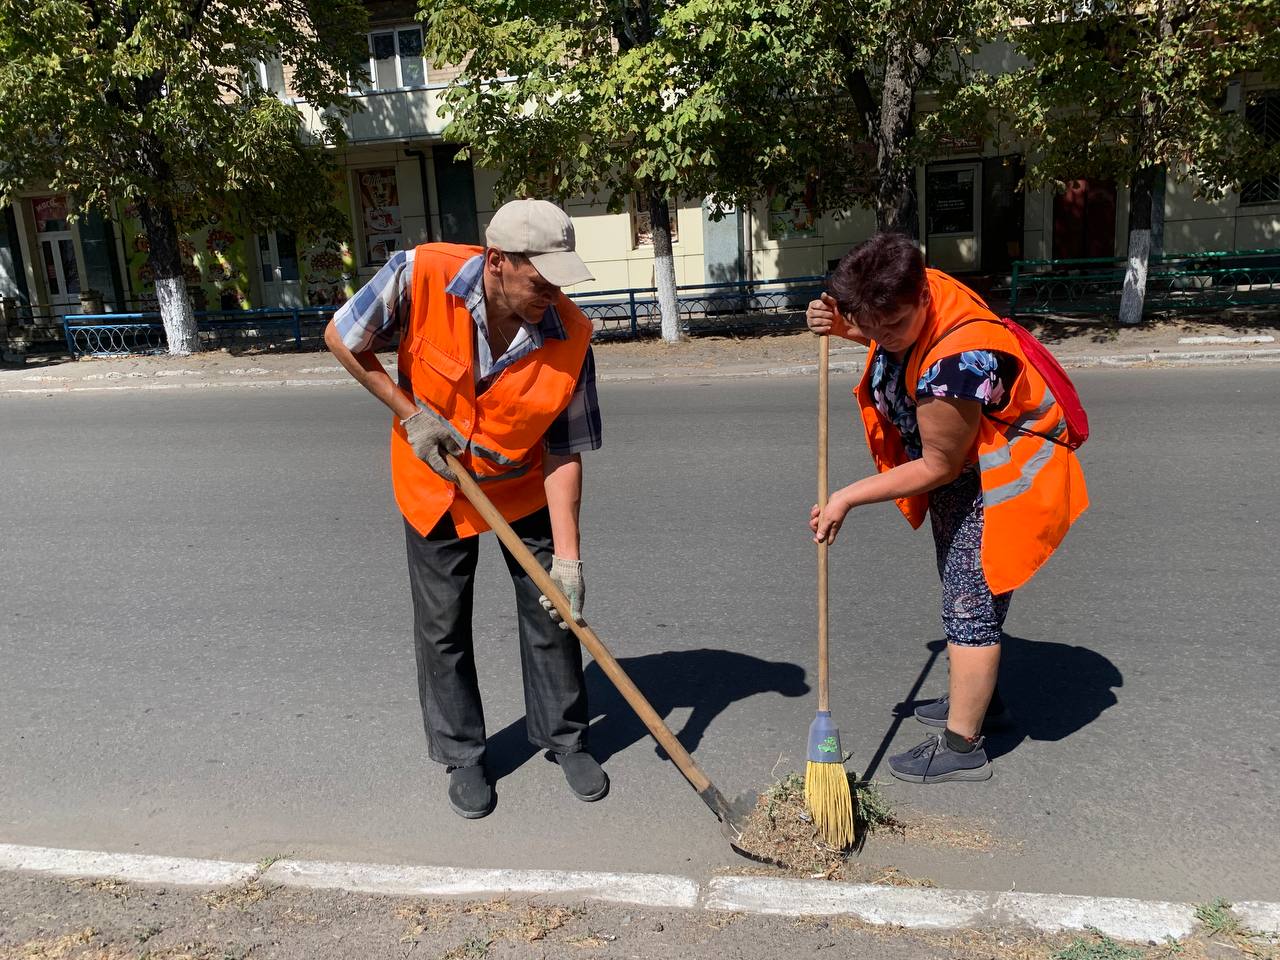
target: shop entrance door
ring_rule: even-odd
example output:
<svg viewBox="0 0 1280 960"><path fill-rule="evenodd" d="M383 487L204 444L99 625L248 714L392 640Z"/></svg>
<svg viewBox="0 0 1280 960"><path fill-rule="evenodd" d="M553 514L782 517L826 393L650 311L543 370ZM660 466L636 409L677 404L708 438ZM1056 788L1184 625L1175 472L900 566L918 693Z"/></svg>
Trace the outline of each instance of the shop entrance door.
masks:
<svg viewBox="0 0 1280 960"><path fill-rule="evenodd" d="M31 200L39 248L39 264L44 276L49 305L60 313L68 312L65 308L78 306L81 289L80 273L73 236L68 218L65 195L35 198Z"/></svg>

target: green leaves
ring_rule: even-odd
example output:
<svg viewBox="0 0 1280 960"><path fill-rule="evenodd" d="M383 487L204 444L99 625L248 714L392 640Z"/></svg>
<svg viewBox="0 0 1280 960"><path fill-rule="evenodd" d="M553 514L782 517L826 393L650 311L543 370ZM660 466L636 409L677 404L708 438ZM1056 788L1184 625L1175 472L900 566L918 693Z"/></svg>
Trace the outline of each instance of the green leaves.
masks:
<svg viewBox="0 0 1280 960"><path fill-rule="evenodd" d="M1072 3L1037 0L1026 5L1026 24L1012 36L1027 65L969 92L972 107L989 109L999 118L1008 139L1032 145L1027 178L1034 183L1086 175L1127 181L1137 169L1163 164L1173 177L1194 179L1204 194L1218 194L1280 158L1264 149L1239 112L1223 111L1223 100L1229 84L1258 76L1280 79L1280 48L1273 25L1280 20L1279 0L1165 0L1154 6L1129 0L1083 17Z"/></svg>
<svg viewBox="0 0 1280 960"><path fill-rule="evenodd" d="M193 4L182 0L149 0L145 5L123 0L0 0L0 141L6 146L0 166L0 200L37 181L74 194L78 204L107 206L112 200L141 197L174 210L180 221L239 210L250 219L270 210L296 221L324 214L315 198L329 189L315 178L327 176L328 160L299 143L300 112L244 78L256 76L258 62L278 58L292 77L292 90L317 108L339 114L350 110L346 78L360 73L366 60L364 7L356 0L283 0L269 4L237 0Z"/></svg>
<svg viewBox="0 0 1280 960"><path fill-rule="evenodd" d="M613 202L652 183L667 185L677 195L736 194L759 188L758 180L740 160L764 114L776 116L787 109L771 92L778 72L760 52L781 55L767 26L792 8L727 0L697 0L659 5L630 2L575 4L573 17L555 0L532 0L519 4L520 17L512 18L512 5L502 1L447 2L422 5L429 53L436 61L456 61L469 54L466 70L445 96L452 122L446 136L470 143L477 161L501 170L497 190L503 194L550 190L561 196L603 193ZM748 47L763 47L750 57Z"/></svg>

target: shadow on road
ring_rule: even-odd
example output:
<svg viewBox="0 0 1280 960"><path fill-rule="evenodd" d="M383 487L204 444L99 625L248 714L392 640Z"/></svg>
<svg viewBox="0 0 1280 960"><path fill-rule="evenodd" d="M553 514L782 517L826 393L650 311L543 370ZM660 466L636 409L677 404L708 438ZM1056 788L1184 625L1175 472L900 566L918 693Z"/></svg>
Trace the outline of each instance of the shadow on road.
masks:
<svg viewBox="0 0 1280 960"><path fill-rule="evenodd" d="M999 682L1001 693L1013 716L1013 725L1009 730L993 732L987 741L987 753L993 759L1008 753L1024 740L1057 741L1065 739L1091 723L1119 701L1112 689L1123 687L1123 675L1113 662L1101 654L1086 647L1008 636L1004 639Z"/></svg>
<svg viewBox="0 0 1280 960"><path fill-rule="evenodd" d="M775 662L728 650L699 649L676 651L619 659L619 663L649 700L658 714L665 718L679 708L693 708L676 737L692 754L714 718L735 702L761 693L775 693L788 697L800 697L810 692L803 668L790 662ZM590 752L602 762L649 736L647 730L594 662L585 669L591 716L598 719L591 725ZM495 781L512 773L540 751L528 741L523 717L488 738L486 760Z"/></svg>
<svg viewBox="0 0 1280 960"><path fill-rule="evenodd" d="M987 755L993 759L1011 752L1025 739L1059 742L1085 727L1118 701L1112 689L1123 686L1123 675L1108 658L1086 647L1008 636L1004 636L999 679L1000 692L1014 719L1010 728L989 732L986 742ZM945 654L946 640L932 640L927 646L929 655L904 699L894 709L894 719L862 777L872 779L904 721L916 726L913 711L933 698L919 698L919 693L937 660ZM920 727L922 740L929 728Z"/></svg>

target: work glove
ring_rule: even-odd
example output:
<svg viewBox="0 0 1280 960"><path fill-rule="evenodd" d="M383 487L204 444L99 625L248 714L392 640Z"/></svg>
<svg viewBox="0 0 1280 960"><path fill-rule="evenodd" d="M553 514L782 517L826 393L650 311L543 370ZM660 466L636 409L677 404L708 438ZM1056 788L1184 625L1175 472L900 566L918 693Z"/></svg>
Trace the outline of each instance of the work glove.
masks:
<svg viewBox="0 0 1280 960"><path fill-rule="evenodd" d="M573 618L581 625L582 621L582 610L585 598L585 586L582 561L564 559L557 556L553 558L550 574L553 582L561 591L569 601ZM569 630L569 624L563 621L561 615L546 595L541 595L539 601L550 617L563 630Z"/></svg>
<svg viewBox="0 0 1280 960"><path fill-rule="evenodd" d="M462 448L447 423L430 411L420 408L415 414L401 421L406 433L406 438L417 456L426 463L439 476L451 483L456 482L456 477L445 461L442 450L459 457L462 452Z"/></svg>

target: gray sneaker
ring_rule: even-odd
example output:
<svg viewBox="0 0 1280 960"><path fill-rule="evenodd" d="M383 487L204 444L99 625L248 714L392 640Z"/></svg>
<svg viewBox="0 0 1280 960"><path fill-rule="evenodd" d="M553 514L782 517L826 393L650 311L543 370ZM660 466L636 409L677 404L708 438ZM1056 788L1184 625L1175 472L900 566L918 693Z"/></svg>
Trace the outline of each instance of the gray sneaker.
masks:
<svg viewBox="0 0 1280 960"><path fill-rule="evenodd" d="M949 712L949 697L945 696L933 701L929 702L917 707L914 711L915 718L924 724L942 728L946 728ZM1012 722L1012 718L1006 706L1002 705L997 712L991 712L990 707L983 720L983 730L990 730L1008 726Z"/></svg>
<svg viewBox="0 0 1280 960"><path fill-rule="evenodd" d="M974 750L966 753L959 753L948 748L943 735L932 735L924 741L909 751L889 758L888 767L894 777L908 782L919 783L932 783L950 781L982 781L992 778L991 766L983 745L983 738L979 737Z"/></svg>

